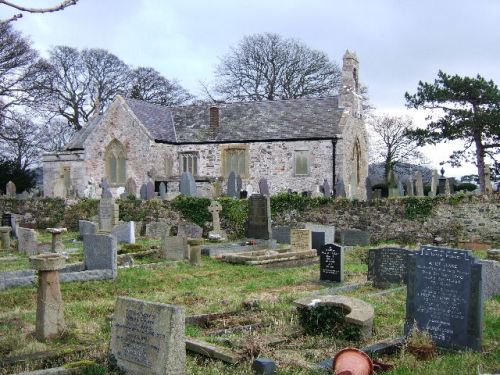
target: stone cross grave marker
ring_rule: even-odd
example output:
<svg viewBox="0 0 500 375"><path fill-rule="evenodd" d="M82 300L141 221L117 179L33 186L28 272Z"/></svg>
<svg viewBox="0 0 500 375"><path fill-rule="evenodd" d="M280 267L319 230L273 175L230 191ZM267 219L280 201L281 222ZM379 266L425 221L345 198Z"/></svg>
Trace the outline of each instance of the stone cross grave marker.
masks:
<svg viewBox="0 0 500 375"><path fill-rule="evenodd" d="M227 184L227 195L234 198L239 197L239 192L237 191L236 180L236 176L234 171L231 171L228 177Z"/></svg>
<svg viewBox="0 0 500 375"><path fill-rule="evenodd" d="M12 181L8 181L8 182L6 185L6 195L9 197L16 197L16 186Z"/></svg>
<svg viewBox="0 0 500 375"><path fill-rule="evenodd" d="M220 222L219 213L222 209L222 206L216 201L211 201L211 203L209 207L208 206L208 210L212 215L213 231L220 231L221 227L220 226Z"/></svg>
<svg viewBox="0 0 500 375"><path fill-rule="evenodd" d="M385 248L370 249L368 255L368 280L372 280L375 286L387 287L392 283L407 283L408 261L408 257L411 253L410 251L405 249L392 247L383 247Z"/></svg>
<svg viewBox="0 0 500 375"><path fill-rule="evenodd" d="M320 281L344 282L344 252L342 247L338 245L334 244L326 244L321 247L320 252Z"/></svg>
<svg viewBox="0 0 500 375"><path fill-rule="evenodd" d="M28 255L37 255L38 251L37 232L33 229L18 227L18 242L17 244L18 248L18 252L22 253L26 253Z"/></svg>
<svg viewBox="0 0 500 375"><path fill-rule="evenodd" d="M405 334L409 334L414 325L421 330L427 330L438 346L461 349L481 350L483 304L482 293L482 265L478 263L469 251L427 246L422 246L419 252L409 258L406 311Z"/></svg>
<svg viewBox="0 0 500 375"><path fill-rule="evenodd" d="M266 179L265 178L261 178L259 182L259 186L260 194L264 196L270 196L268 183Z"/></svg>
<svg viewBox="0 0 500 375"><path fill-rule="evenodd" d="M181 194L188 196L197 196L197 190L195 181L193 175L189 172L183 172L181 176L181 178L179 186L179 190Z"/></svg>
<svg viewBox="0 0 500 375"><path fill-rule="evenodd" d="M417 171L415 174L415 182L416 192L416 196L424 196L424 191L422 174L421 171Z"/></svg>
<svg viewBox="0 0 500 375"><path fill-rule="evenodd" d="M117 366L129 374L162 375L182 375L186 374L185 363L185 309L181 306L155 303L127 297L119 297L116 301L110 349L112 355L116 358Z"/></svg>
<svg viewBox="0 0 500 375"><path fill-rule="evenodd" d="M268 196L258 195L253 194L249 199L249 212L247 228L247 237L258 239L272 239L271 220L271 215L270 200Z"/></svg>
<svg viewBox="0 0 500 375"><path fill-rule="evenodd" d="M312 243L312 239L311 230L307 229L291 229L291 251L304 251L311 250Z"/></svg>
<svg viewBox="0 0 500 375"><path fill-rule="evenodd" d="M116 212L115 207L115 200L112 198L101 198L99 206L99 228L101 232L111 233L113 226L116 222L115 217Z"/></svg>
<svg viewBox="0 0 500 375"><path fill-rule="evenodd" d="M164 182L161 182L159 185L159 194L161 199L164 200L166 197L167 188Z"/></svg>

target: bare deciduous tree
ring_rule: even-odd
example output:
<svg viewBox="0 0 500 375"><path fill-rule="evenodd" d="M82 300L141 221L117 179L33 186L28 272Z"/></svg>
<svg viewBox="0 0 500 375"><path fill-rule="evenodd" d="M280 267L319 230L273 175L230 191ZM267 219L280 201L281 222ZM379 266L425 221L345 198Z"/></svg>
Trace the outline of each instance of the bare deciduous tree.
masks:
<svg viewBox="0 0 500 375"><path fill-rule="evenodd" d="M66 0L51 7L41 8L34 8L22 6L9 1L4 0L0 0L0 5L4 5L19 11L29 13L47 13L60 11L68 7L76 4L79 0ZM0 25L9 23L23 17L23 13L18 13L8 19L4 20L0 20Z"/></svg>
<svg viewBox="0 0 500 375"><path fill-rule="evenodd" d="M224 100L271 100L323 96L336 94L341 80L341 71L335 63L331 62L325 53L310 48L297 40L284 38L276 34L267 33L247 36L226 56L222 58L216 69L216 76L218 83L214 88L215 92L223 96Z"/></svg>
<svg viewBox="0 0 500 375"><path fill-rule="evenodd" d="M369 126L372 131L372 144L373 158L377 161L382 161L384 164L384 174L386 181L390 170L398 163L405 162L416 164L426 164L425 158L420 151L416 141L409 137L408 131L415 128L412 121L409 117L402 117L385 115L383 116L374 116L370 118Z"/></svg>
<svg viewBox="0 0 500 375"><path fill-rule="evenodd" d="M131 98L142 100L152 103L162 105L177 105L185 103L194 97L175 81L171 81L162 76L159 72L152 68L142 67L138 67L132 71L130 86L128 94Z"/></svg>

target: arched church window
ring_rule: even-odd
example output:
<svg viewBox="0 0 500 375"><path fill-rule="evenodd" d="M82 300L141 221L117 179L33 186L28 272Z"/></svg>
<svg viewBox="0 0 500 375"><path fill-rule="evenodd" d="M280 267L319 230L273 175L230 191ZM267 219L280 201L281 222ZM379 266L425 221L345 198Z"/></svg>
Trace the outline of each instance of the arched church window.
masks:
<svg viewBox="0 0 500 375"><path fill-rule="evenodd" d="M115 139L107 146L105 153L105 174L108 179L109 183L120 184L126 182L126 154L125 149L121 143Z"/></svg>
<svg viewBox="0 0 500 375"><path fill-rule="evenodd" d="M355 92L358 93L359 91L359 85L358 72L356 68L354 68L353 71L353 76L355 87Z"/></svg>
<svg viewBox="0 0 500 375"><path fill-rule="evenodd" d="M359 139L356 139L353 150L353 165L354 171L353 171L355 179L356 186L360 186L359 185L361 178L361 149L359 141Z"/></svg>

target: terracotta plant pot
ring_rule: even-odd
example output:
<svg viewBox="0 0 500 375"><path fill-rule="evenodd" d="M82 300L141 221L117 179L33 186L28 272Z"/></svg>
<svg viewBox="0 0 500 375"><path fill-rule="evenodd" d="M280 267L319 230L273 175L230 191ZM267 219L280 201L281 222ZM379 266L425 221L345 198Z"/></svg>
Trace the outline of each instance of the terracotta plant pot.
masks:
<svg viewBox="0 0 500 375"><path fill-rule="evenodd" d="M369 356L363 352L355 348L345 348L336 354L333 360L333 369L336 375L373 375L373 363Z"/></svg>

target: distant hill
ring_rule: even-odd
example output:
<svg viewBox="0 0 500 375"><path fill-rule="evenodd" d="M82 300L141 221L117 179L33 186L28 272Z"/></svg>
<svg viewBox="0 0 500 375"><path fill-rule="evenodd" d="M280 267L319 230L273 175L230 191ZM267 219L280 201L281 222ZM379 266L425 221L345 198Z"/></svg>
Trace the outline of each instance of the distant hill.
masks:
<svg viewBox="0 0 500 375"><path fill-rule="evenodd" d="M410 174L413 174L417 171L421 171L424 185L428 185L431 183L432 175L432 169L424 166L415 165L408 163L399 163L395 165L394 170L395 175L404 183L409 179ZM372 186L384 182L384 163L373 163L369 165L369 175Z"/></svg>

